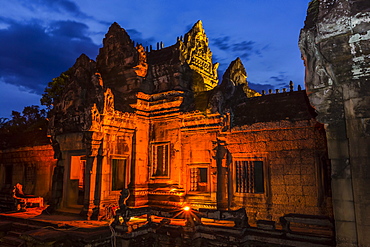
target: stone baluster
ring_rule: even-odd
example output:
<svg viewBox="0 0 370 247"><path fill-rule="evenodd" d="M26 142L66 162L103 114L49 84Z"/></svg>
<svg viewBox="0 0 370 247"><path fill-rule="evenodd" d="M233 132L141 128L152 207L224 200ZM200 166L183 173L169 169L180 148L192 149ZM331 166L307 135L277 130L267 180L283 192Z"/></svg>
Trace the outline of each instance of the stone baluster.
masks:
<svg viewBox="0 0 370 247"><path fill-rule="evenodd" d="M294 85L292 81L290 81L289 84L289 88L291 92L294 91Z"/></svg>

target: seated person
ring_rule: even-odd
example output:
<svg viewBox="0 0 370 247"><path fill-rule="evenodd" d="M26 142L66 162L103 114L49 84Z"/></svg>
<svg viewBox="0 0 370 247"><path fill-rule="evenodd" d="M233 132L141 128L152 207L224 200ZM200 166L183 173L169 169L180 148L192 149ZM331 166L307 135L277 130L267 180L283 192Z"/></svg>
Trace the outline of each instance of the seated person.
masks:
<svg viewBox="0 0 370 247"><path fill-rule="evenodd" d="M13 193L14 191L14 196L20 198L37 198L37 196L32 195L28 195L24 194L23 190L23 186L19 183L17 183L14 187Z"/></svg>

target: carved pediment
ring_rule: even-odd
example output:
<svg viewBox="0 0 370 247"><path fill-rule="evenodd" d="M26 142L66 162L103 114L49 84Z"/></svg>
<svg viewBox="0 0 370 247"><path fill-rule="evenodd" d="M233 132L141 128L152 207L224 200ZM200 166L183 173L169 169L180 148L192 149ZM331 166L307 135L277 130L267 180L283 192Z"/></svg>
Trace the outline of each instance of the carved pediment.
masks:
<svg viewBox="0 0 370 247"><path fill-rule="evenodd" d="M193 78L196 80L195 84L204 83L203 90L201 86L199 89L195 88L196 91L207 91L212 89L217 86L218 80L217 69L219 64L217 63L213 64L212 59L212 53L208 45L208 39L203 28L201 21L198 21L193 27L185 36L184 41L179 41L180 45L180 49L182 53L184 60L189 64L190 68L194 70L200 76ZM200 79L203 82L199 82Z"/></svg>

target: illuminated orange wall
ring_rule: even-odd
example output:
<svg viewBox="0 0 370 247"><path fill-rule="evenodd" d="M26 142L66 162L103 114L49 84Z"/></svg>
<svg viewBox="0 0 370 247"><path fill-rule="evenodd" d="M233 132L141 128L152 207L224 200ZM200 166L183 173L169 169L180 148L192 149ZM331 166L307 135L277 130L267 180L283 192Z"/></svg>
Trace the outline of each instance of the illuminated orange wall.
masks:
<svg viewBox="0 0 370 247"><path fill-rule="evenodd" d="M44 146L39 146L16 148L12 149L0 150L0 186L3 187L5 180L5 173L4 166L9 165L13 166L12 187L17 183L21 183L23 185L23 189L26 194L32 194L44 197L49 199L51 188L53 170L57 161L54 157L54 153L52 147L49 145L42 145ZM27 176L27 168L30 169Z"/></svg>
<svg viewBox="0 0 370 247"><path fill-rule="evenodd" d="M265 157L266 161L267 175L265 182L266 193L261 195L259 194L235 194L232 199L232 203L233 209L245 207L251 223L261 219L273 220L278 222L280 217L288 213L294 213L316 215L325 215L332 216L331 200L330 191L324 191L322 176L326 176L324 170L327 166L320 167L319 157L326 154L326 140L321 126L318 126L316 121L310 120L292 122L290 121L285 121L266 123L259 123L249 126L245 126L244 130L239 130L235 129L227 138L229 145L228 147L233 157ZM329 181L329 176L325 178Z"/></svg>

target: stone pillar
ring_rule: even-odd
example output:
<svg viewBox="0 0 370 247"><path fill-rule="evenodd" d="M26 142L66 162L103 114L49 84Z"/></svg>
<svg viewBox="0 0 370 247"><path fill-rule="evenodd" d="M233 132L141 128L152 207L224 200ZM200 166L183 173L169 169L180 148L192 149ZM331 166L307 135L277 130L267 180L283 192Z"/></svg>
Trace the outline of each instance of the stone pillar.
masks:
<svg viewBox="0 0 370 247"><path fill-rule="evenodd" d="M228 151L225 147L225 142L223 141L217 140L216 153L215 157L217 166L217 209L220 210L224 210L228 209L228 155Z"/></svg>
<svg viewBox="0 0 370 247"><path fill-rule="evenodd" d="M97 205L95 203L95 197L97 170L97 158L95 157L87 157L86 163L85 176L85 185L84 206L83 213L87 218L88 220L93 219L97 219L96 210Z"/></svg>
<svg viewBox="0 0 370 247"><path fill-rule="evenodd" d="M305 26L301 31L299 44L306 68L305 82L310 101L318 113L318 120L326 125L329 155L332 165L332 179L333 205L336 228L337 246L370 246L370 193L368 189L370 185L370 49L370 2L366 0L329 0L325 1L313 0L309 4Z"/></svg>
<svg viewBox="0 0 370 247"><path fill-rule="evenodd" d="M103 133L99 132L87 132L83 134L87 152L87 156L85 172L85 189L83 214L87 217L88 220L98 220L100 212L101 190L101 184L102 174L101 170L102 162L103 137Z"/></svg>
<svg viewBox="0 0 370 247"><path fill-rule="evenodd" d="M63 190L64 182L63 184L64 178L64 166L60 165L61 161L59 159L57 162L57 166L54 168L52 178L52 184L51 199L49 203L49 207L44 210L48 213L51 213L57 209L59 209L61 206L63 194Z"/></svg>
<svg viewBox="0 0 370 247"><path fill-rule="evenodd" d="M359 246L370 246L370 163L370 96L364 94L369 94L370 88L370 82L362 81L368 85L362 89L368 91L348 98L345 93L344 101L346 124L347 128L346 131L349 143L350 163L352 170L354 202L355 204L355 214L357 226L357 233ZM347 92L351 92L351 90L346 90Z"/></svg>
<svg viewBox="0 0 370 247"><path fill-rule="evenodd" d="M332 192L333 208L335 220L335 227L337 235L337 242L338 246L357 246L356 219L354 207L354 202L352 180L352 171L349 158L349 143L346 134L346 127L344 121L338 122L325 125L328 144L329 159L331 160L332 172Z"/></svg>

